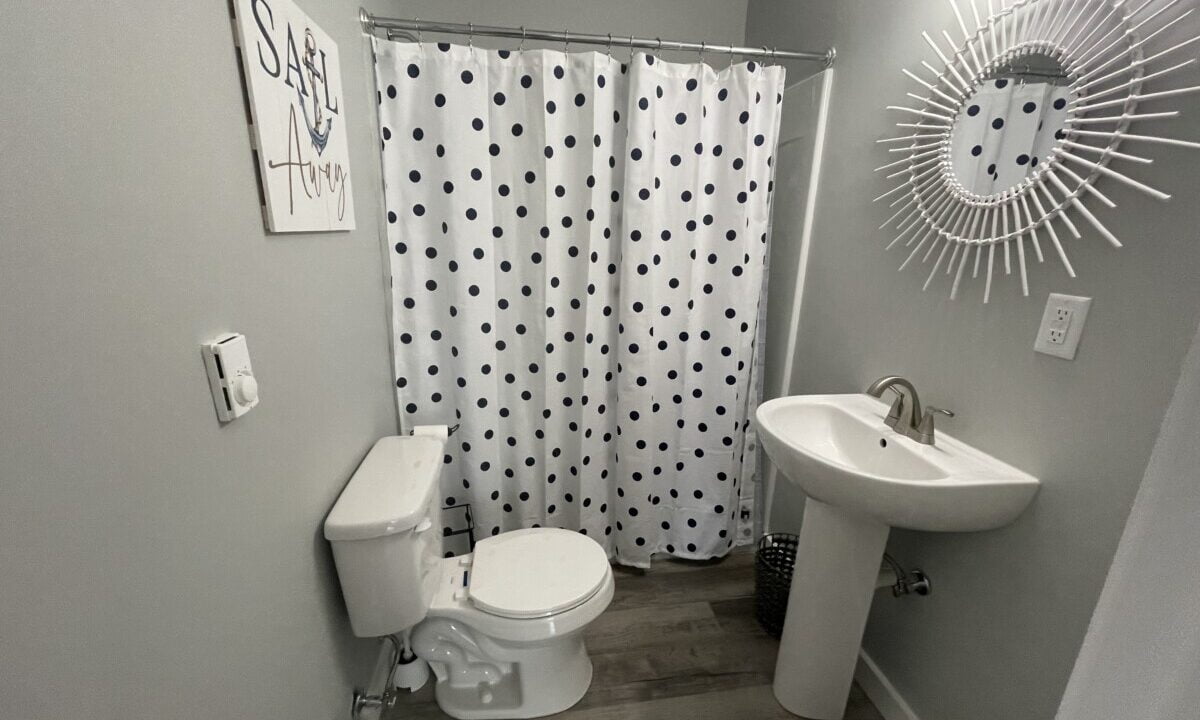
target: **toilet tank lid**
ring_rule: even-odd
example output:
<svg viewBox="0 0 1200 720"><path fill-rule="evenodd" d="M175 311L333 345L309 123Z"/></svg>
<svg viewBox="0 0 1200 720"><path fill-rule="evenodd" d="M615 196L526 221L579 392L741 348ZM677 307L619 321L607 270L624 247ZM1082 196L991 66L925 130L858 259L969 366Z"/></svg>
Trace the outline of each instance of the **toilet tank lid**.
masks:
<svg viewBox="0 0 1200 720"><path fill-rule="evenodd" d="M435 491L442 462L444 442L436 438L423 436L390 436L378 440L348 482L323 524L325 537L331 541L364 540L406 531L414 527L423 519L427 506Z"/></svg>

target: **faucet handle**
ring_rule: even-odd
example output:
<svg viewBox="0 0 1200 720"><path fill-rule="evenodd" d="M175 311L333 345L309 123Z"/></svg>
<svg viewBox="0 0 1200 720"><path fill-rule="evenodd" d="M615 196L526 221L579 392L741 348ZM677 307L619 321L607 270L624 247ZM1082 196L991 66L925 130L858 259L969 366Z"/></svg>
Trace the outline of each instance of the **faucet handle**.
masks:
<svg viewBox="0 0 1200 720"><path fill-rule="evenodd" d="M935 427L934 418L935 413L944 415L948 417L955 417L955 413L950 410L933 406L926 406L918 427L917 427L915 440L920 443L930 445L934 444Z"/></svg>

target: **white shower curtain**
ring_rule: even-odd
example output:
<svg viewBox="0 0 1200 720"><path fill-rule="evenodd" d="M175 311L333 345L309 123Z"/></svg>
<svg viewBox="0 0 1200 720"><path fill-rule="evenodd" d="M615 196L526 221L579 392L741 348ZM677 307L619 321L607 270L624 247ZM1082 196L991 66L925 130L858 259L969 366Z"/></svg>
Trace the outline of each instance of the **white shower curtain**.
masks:
<svg viewBox="0 0 1200 720"><path fill-rule="evenodd" d="M392 260L396 381L403 424L462 423L447 448L442 488L446 504L471 503L477 532L485 536L532 525L573 528L598 540L622 563L646 567L655 552L700 559L723 554L731 547L741 485L751 480L743 466L752 397L756 326L763 278L773 164L784 76L783 68L744 63L718 72L703 64L673 64L639 53L628 66L602 53L508 52L458 46L377 41L376 52L387 218Z"/></svg>
<svg viewBox="0 0 1200 720"><path fill-rule="evenodd" d="M952 162L955 174L969 190L981 195L997 193L1016 185L1044 159L1055 145L1065 117L1071 88L1043 83L1024 83L1001 77L980 88L959 113L952 138Z"/></svg>

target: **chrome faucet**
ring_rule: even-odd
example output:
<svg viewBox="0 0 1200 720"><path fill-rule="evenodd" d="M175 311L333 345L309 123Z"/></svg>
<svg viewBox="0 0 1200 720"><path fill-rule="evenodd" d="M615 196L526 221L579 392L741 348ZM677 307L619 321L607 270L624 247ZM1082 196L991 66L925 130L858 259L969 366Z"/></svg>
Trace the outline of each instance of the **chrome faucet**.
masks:
<svg viewBox="0 0 1200 720"><path fill-rule="evenodd" d="M917 391L911 382L899 375L889 375L877 379L865 390L866 394L880 399L884 391L890 389L897 395L885 420L885 424L907 437L921 444L933 445L935 440L934 413L951 417L955 416L952 411L932 406L926 407L923 413Z"/></svg>

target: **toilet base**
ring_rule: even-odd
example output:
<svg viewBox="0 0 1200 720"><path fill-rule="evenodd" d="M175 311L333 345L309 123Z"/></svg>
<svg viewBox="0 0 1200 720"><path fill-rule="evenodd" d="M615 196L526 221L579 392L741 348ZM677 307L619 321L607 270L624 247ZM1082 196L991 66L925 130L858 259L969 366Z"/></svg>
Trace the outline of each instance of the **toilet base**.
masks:
<svg viewBox="0 0 1200 720"><path fill-rule="evenodd" d="M443 712L461 720L497 720L535 718L562 712L581 700L590 686L593 670L583 639L585 629L610 605L615 587L611 570L606 565L604 581L594 594L577 605L554 614L529 618L511 618L481 611L472 603L467 584L471 557L448 559L443 572L444 581L431 603L428 615L412 629L411 646L416 655L428 662L435 677L435 697Z"/></svg>
<svg viewBox="0 0 1200 720"><path fill-rule="evenodd" d="M580 632L538 645L513 645L475 636L479 653L472 652L466 672L461 664L430 661L436 677L435 696L439 706L447 714L460 720L494 720L542 717L564 711L580 701L590 686L593 670ZM437 620L427 620L420 629L423 635L434 629L430 624L442 624ZM460 636L463 629L461 625L456 628L442 628Z"/></svg>

